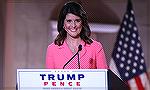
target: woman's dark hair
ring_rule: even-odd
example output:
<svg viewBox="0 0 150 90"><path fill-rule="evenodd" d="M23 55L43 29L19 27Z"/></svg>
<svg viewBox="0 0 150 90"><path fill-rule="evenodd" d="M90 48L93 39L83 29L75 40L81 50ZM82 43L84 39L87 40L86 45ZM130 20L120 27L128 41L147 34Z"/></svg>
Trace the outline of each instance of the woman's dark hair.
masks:
<svg viewBox="0 0 150 90"><path fill-rule="evenodd" d="M81 5L75 2L71 2L73 1L66 3L62 8L60 12L57 26L57 29L59 33L56 38L54 42L56 45L60 46L64 43L64 39L65 40L67 36L67 32L65 31L63 27L65 18L67 17L65 16L69 13L71 13L75 15L80 17L82 21L82 29L80 35L81 39L87 44L91 44L93 41L88 37L91 35L91 31L88 24L86 13L83 9Z"/></svg>

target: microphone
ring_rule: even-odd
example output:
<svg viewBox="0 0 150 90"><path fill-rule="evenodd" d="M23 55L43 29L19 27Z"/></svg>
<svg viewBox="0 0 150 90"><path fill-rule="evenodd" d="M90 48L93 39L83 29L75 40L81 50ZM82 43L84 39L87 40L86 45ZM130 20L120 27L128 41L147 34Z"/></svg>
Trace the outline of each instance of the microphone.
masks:
<svg viewBox="0 0 150 90"><path fill-rule="evenodd" d="M80 66L79 57L79 51L83 50L82 49L82 45L80 44L78 47L78 51L73 55L71 59L67 62L65 64L63 67L63 70L67 64L77 55L78 55L78 65L80 70Z"/></svg>
<svg viewBox="0 0 150 90"><path fill-rule="evenodd" d="M78 52L82 50L82 46L81 43L78 47Z"/></svg>
<svg viewBox="0 0 150 90"><path fill-rule="evenodd" d="M78 66L80 70L80 64L79 57L79 53L77 53L78 55ZM80 44L78 48L78 52L82 50L82 45Z"/></svg>

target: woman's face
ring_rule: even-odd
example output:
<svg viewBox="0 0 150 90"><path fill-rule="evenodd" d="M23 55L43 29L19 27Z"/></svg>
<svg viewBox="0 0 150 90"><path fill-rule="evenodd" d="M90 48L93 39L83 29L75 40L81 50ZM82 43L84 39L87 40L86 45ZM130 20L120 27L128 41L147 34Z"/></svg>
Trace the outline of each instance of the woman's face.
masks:
<svg viewBox="0 0 150 90"><path fill-rule="evenodd" d="M65 20L64 21L64 27L63 27L67 32L67 37L78 38L80 35L80 33L82 29L82 21L80 17L75 15L71 13L68 13L66 16Z"/></svg>

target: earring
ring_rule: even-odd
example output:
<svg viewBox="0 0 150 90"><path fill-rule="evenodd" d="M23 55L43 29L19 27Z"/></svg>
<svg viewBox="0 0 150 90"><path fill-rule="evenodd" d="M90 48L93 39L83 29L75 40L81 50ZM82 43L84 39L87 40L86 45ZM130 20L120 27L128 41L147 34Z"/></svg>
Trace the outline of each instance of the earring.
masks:
<svg viewBox="0 0 150 90"><path fill-rule="evenodd" d="M65 26L63 26L63 29L65 29Z"/></svg>

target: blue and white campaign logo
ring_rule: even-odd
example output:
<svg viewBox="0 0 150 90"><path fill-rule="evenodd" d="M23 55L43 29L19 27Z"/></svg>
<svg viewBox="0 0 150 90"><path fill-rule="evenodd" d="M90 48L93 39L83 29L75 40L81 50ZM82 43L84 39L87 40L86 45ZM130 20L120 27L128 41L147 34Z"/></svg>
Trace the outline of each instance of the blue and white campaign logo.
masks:
<svg viewBox="0 0 150 90"><path fill-rule="evenodd" d="M48 69L18 69L17 72L17 82L18 90L49 90L66 89L77 89L88 90L86 89L93 90L107 90L107 71L105 70L92 69L88 70L89 69L81 70L83 69L79 70L80 69L76 70L70 69L71 70L52 69L54 70Z"/></svg>
<svg viewBox="0 0 150 90"><path fill-rule="evenodd" d="M52 74L40 74L40 79L42 80L43 86L54 87L79 87L80 85L80 81L82 81L85 77L85 75L81 73L82 74L64 74L66 73L62 74L58 74L60 73L54 74L50 73Z"/></svg>

